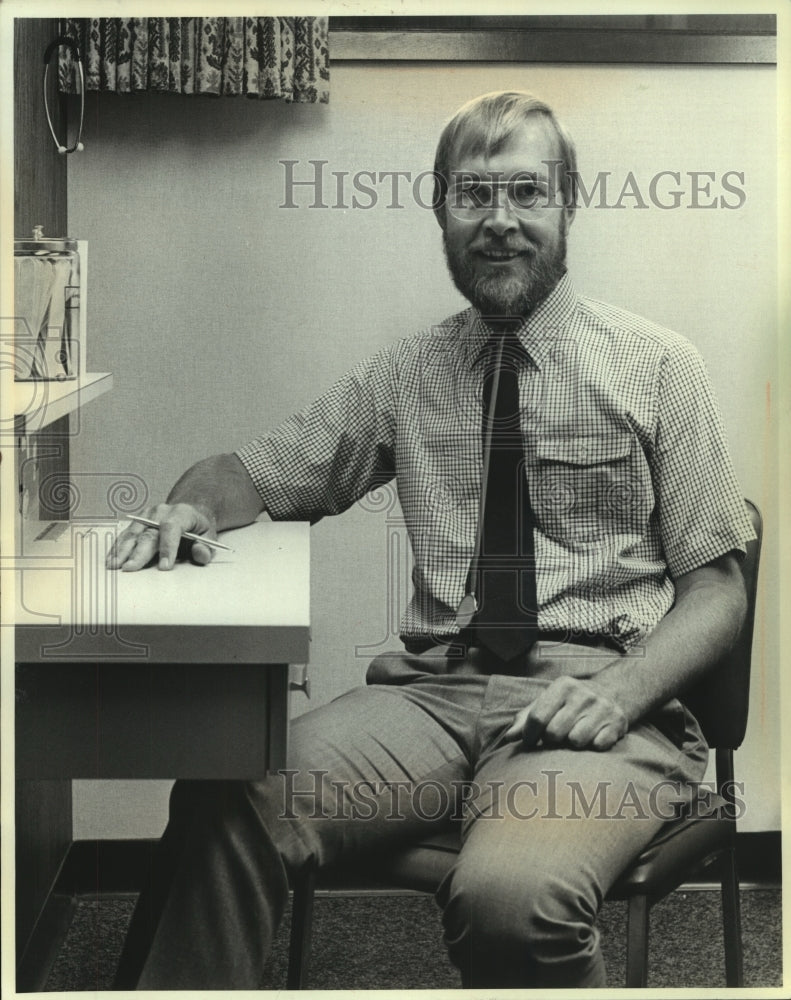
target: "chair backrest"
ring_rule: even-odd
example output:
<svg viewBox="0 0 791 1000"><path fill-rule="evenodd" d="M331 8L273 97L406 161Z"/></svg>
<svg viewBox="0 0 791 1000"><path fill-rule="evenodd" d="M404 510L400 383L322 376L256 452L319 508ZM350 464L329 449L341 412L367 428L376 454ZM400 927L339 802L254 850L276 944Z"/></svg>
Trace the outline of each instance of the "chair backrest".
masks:
<svg viewBox="0 0 791 1000"><path fill-rule="evenodd" d="M751 654L755 614L758 572L762 535L762 520L760 512L752 502L747 499L746 506L757 537L746 545L746 554L741 564L747 596L747 611L740 635L730 652L696 684L683 695L682 699L696 717L709 746L720 749L736 749L744 738L748 714Z"/></svg>

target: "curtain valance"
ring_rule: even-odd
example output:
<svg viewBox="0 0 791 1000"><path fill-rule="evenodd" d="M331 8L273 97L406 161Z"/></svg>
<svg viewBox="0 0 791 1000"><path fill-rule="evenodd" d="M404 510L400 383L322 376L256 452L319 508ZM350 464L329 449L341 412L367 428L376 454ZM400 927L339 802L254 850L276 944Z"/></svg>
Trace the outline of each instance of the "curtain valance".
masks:
<svg viewBox="0 0 791 1000"><path fill-rule="evenodd" d="M147 90L182 94L239 95L304 103L327 103L329 95L328 19L324 17L266 17L194 18L123 18L69 19L61 22L61 33L77 40L83 60L86 90L132 93ZM75 93L80 88L72 51L62 45L59 60L60 89L66 93Z"/></svg>

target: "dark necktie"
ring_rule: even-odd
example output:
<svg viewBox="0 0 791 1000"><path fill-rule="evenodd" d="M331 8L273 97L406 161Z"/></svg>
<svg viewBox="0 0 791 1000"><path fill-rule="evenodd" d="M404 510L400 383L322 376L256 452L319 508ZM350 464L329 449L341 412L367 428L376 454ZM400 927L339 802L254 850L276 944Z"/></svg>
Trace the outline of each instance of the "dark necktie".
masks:
<svg viewBox="0 0 791 1000"><path fill-rule="evenodd" d="M534 518L529 497L520 424L517 368L523 349L513 336L501 334L493 339L485 370L483 420L483 467L481 501L476 548L468 581L468 595L460 608L459 624L464 626L468 620L475 630L478 643L488 648L503 661L508 662L529 649L537 637L537 606L533 528Z"/></svg>

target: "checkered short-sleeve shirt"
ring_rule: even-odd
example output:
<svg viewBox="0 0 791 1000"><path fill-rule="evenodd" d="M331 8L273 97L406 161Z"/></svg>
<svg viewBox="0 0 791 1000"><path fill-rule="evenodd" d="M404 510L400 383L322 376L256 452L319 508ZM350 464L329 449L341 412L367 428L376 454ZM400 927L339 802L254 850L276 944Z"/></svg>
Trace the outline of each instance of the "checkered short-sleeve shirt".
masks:
<svg viewBox="0 0 791 1000"><path fill-rule="evenodd" d="M673 579L731 551L741 551L753 533L726 447L719 411L699 352L681 336L621 310L577 295L566 275L520 330L519 387L526 474L536 521L535 545L540 628L611 636L625 649L642 640L670 609L674 598ZM344 511L374 487L394 478L414 556L413 594L400 626L403 638L456 634L455 610L463 596L475 538L482 468L482 386L487 330L474 310L467 310L413 337L403 339L357 365L314 403L237 451L273 519L315 520Z"/></svg>

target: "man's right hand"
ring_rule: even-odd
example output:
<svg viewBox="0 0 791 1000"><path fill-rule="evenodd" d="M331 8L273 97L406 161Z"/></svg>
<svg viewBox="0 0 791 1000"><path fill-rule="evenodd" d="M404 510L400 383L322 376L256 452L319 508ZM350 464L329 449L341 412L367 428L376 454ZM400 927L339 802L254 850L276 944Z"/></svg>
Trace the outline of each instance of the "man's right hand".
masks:
<svg viewBox="0 0 791 1000"><path fill-rule="evenodd" d="M120 569L124 571L137 571L148 565L158 554L158 567L162 570L170 570L175 563L180 544L191 544L181 539L184 532L193 532L213 540L217 539L217 527L213 516L205 509L200 509L185 503L161 504L148 510L144 516L159 523L159 528L149 527L134 522L119 535L107 557L106 566L111 569ZM213 559L214 550L198 542L192 542L190 556L195 563L205 565Z"/></svg>

